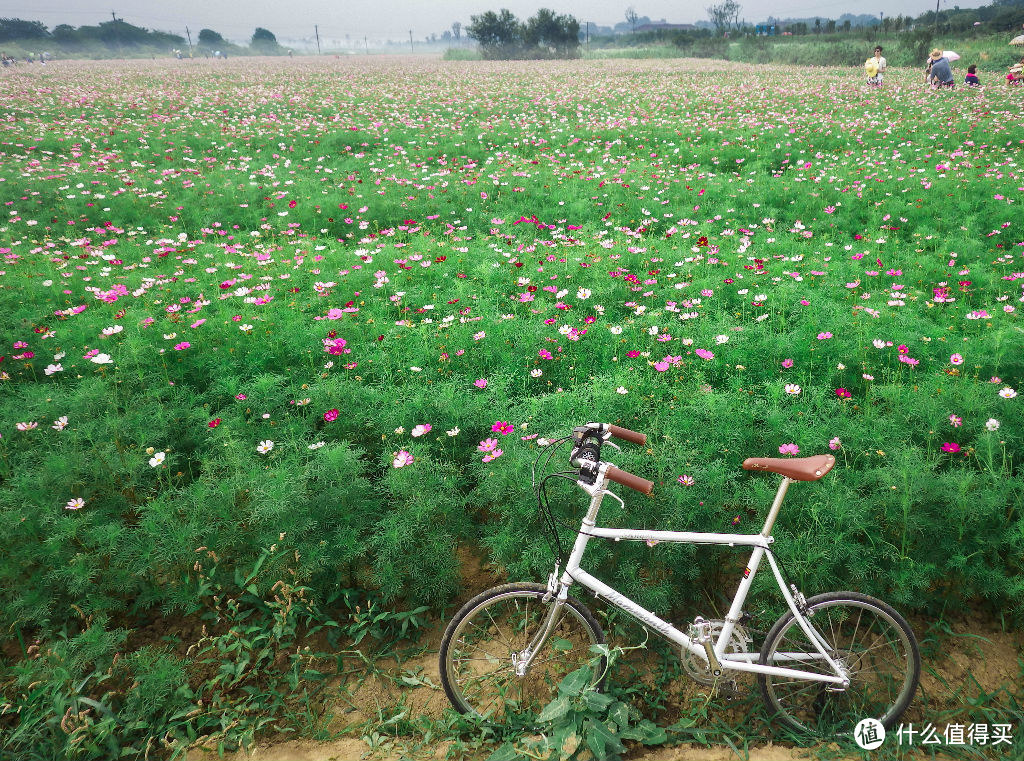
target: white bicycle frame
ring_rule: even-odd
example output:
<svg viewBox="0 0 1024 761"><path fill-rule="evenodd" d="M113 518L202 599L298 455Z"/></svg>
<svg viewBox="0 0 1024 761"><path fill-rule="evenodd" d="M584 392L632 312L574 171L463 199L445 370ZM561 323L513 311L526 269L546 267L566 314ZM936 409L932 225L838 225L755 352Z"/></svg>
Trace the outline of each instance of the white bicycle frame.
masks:
<svg viewBox="0 0 1024 761"><path fill-rule="evenodd" d="M596 526L597 514L604 496L610 496L624 506L622 500L608 489L607 471L613 464L602 461L595 484L591 485L578 480L578 485L591 496L590 506L584 518L566 567L558 579L554 573L549 581L549 592L557 599L547 622L521 657L517 670L524 674L557 621L572 584L579 583L610 603L638 619L646 626L702 658L716 676L724 669L823 682L833 685L832 689L841 690L849 686L849 673L827 652L829 648L802 612L803 598L797 593L800 603L788 589L770 549L774 540L770 533L792 478L783 478L760 534L731 534L607 528ZM616 540L640 540L655 543L675 543L747 546L754 548L717 640L699 645L688 635L587 572L579 565L586 547L592 537ZM729 653L725 652L740 617L745 600L761 562L765 555L781 592L798 623L818 653L775 653L776 662L820 660L826 662L835 674L819 673L757 663L759 653Z"/></svg>

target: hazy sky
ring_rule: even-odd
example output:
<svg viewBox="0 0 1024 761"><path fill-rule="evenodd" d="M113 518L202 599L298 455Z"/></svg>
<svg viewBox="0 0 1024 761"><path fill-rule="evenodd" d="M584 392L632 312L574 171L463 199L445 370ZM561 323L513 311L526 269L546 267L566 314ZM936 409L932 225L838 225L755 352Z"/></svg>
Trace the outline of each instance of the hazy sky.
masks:
<svg viewBox="0 0 1024 761"><path fill-rule="evenodd" d="M78 0L0 0L0 16L39 20L51 28L61 22L77 26L110 20L113 9L122 20L142 27L184 35L186 24L195 36L200 28L209 27L229 39L248 40L256 26L263 26L282 38L300 38L313 35L313 25L318 23L322 39L343 39L347 33L354 38L407 38L410 28L417 39L449 29L454 20L468 25L471 15L506 7L523 20L542 6L608 27L624 20L625 10L632 5L639 15L675 23L691 23L709 18L705 8L718 0L684 3L667 0ZM847 0L739 0L742 8L741 17L753 22L765 19L769 14L779 17L837 17L846 12L916 16L935 7L933 0L878 0L857 6ZM982 3L965 0L960 7L973 7ZM949 0L940 0L942 7L953 7Z"/></svg>

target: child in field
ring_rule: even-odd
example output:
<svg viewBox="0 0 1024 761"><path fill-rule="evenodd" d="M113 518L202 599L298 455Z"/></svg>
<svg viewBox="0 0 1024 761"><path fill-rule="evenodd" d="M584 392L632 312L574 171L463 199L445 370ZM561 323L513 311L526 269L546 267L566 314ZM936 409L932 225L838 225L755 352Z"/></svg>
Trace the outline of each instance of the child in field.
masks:
<svg viewBox="0 0 1024 761"><path fill-rule="evenodd" d="M980 81L976 74L976 65L971 64L968 68L968 72L965 78L965 84L967 85L980 86Z"/></svg>
<svg viewBox="0 0 1024 761"><path fill-rule="evenodd" d="M1021 63L1015 65L1010 68L1006 76L1007 84L1011 86L1020 86L1024 80L1024 59L1023 57Z"/></svg>

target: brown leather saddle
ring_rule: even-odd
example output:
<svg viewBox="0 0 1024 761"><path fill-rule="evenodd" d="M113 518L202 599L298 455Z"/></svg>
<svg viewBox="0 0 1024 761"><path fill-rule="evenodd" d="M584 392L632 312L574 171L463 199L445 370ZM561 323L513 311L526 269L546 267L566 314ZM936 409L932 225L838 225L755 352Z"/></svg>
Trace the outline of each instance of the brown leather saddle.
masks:
<svg viewBox="0 0 1024 761"><path fill-rule="evenodd" d="M797 458L747 458L742 465L743 469L748 470L773 472L794 480L803 481L812 481L819 480L831 470L835 463L835 457L831 455L816 455L811 457Z"/></svg>

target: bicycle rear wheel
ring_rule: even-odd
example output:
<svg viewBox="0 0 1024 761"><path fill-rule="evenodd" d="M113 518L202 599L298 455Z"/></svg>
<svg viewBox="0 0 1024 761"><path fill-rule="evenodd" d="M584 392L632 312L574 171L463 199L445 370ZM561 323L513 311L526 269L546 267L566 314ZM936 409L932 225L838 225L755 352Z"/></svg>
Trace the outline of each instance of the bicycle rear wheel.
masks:
<svg viewBox="0 0 1024 761"><path fill-rule="evenodd" d="M907 621L888 605L870 596L849 592L820 594L807 600L807 621L827 645L827 653L850 673L851 684L844 689L815 680L759 675L759 682L765 704L795 731L822 736L850 734L859 721L866 718L878 719L888 730L907 708L916 690L920 674L920 656L917 642ZM760 657L761 664L832 675L832 671L790 611L781 617L767 635Z"/></svg>
<svg viewBox="0 0 1024 761"><path fill-rule="evenodd" d="M558 620L524 675L517 674L516 665L547 620L553 602L543 603L546 587L538 584L522 583L500 586L487 590L466 603L447 626L440 647L440 677L446 693L454 708L461 713L480 717L497 724L532 720L557 694L557 686L565 676L599 657L594 667L594 684L599 688L604 676L605 659L590 652L590 646L605 642L601 627L589 609L572 597L566 600Z"/></svg>

